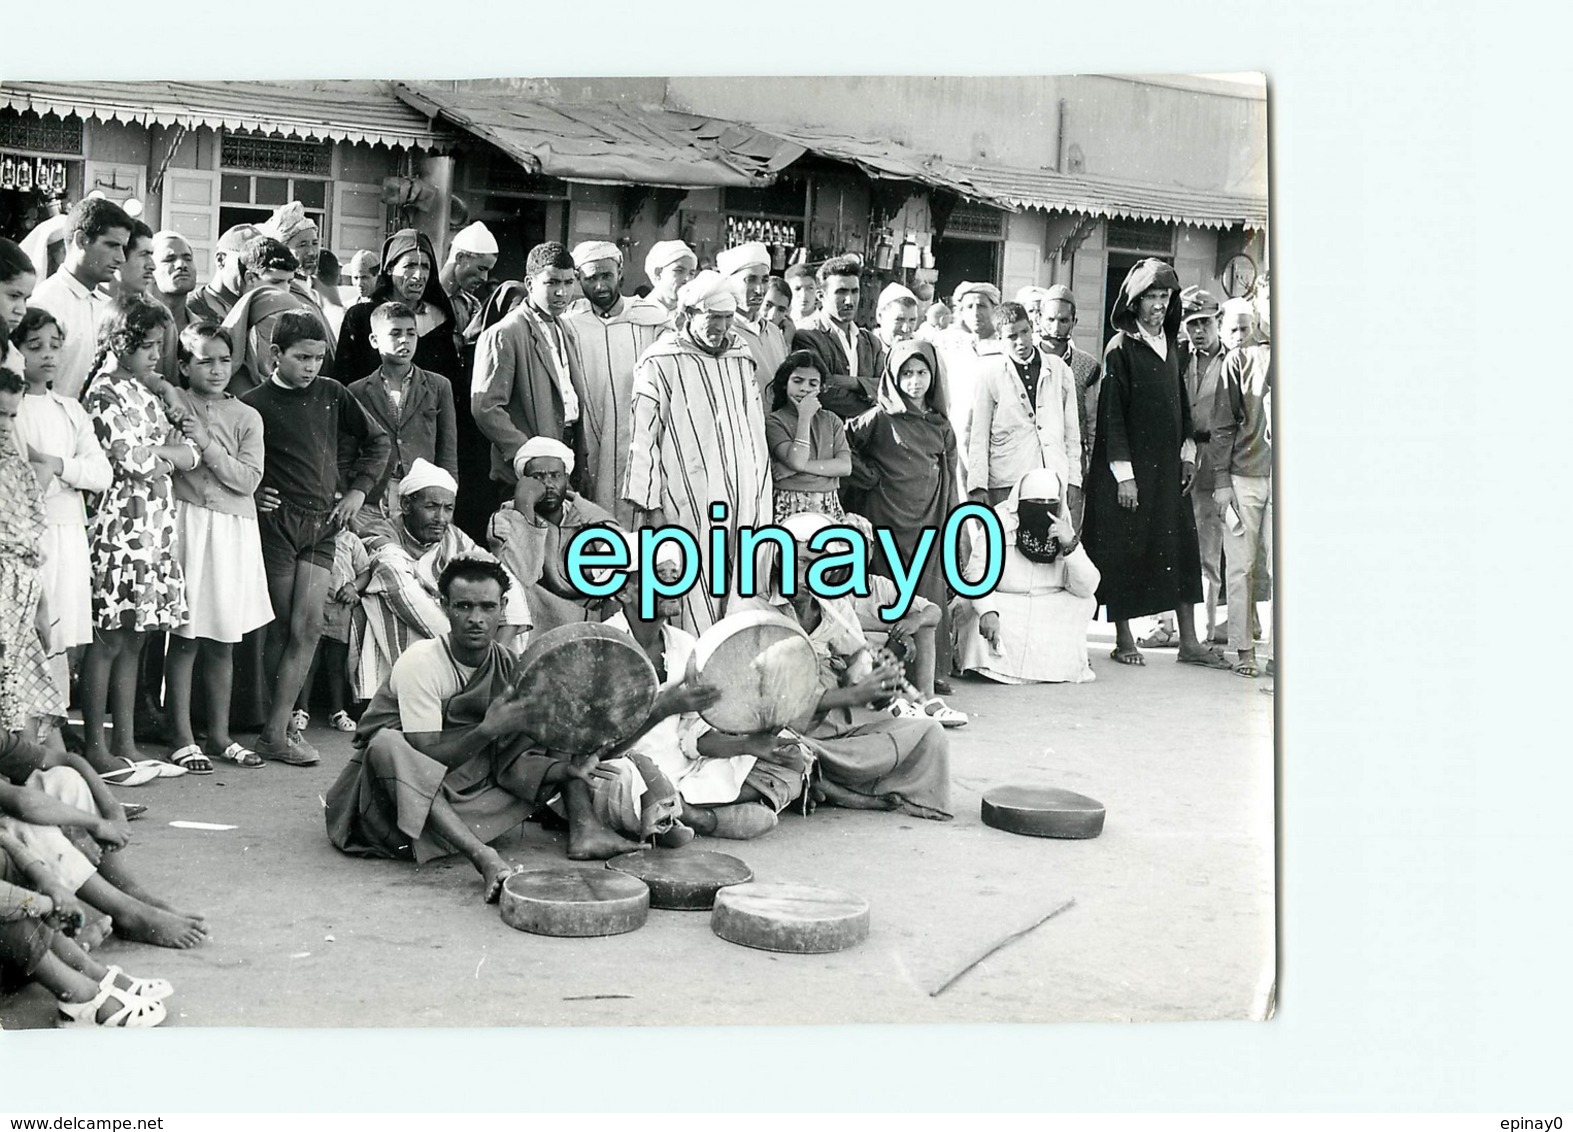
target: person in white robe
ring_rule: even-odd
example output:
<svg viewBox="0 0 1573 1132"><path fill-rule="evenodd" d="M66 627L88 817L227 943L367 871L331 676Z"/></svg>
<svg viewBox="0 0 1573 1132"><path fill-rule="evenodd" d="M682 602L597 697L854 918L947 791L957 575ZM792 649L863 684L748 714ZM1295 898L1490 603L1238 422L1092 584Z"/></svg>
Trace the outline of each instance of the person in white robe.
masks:
<svg viewBox="0 0 1573 1132"><path fill-rule="evenodd" d="M633 386L634 420L624 497L633 506L633 527L673 524L686 528L698 542L700 581L685 597L682 627L699 634L724 615L736 600L737 569L726 570L726 592L715 597L711 582L720 565L710 560L712 526L726 531L727 545L735 548L740 526L761 527L773 522L773 495L763 410L757 387L756 362L730 328L737 306L735 294L718 273L706 270L681 290L679 330L660 339L641 357Z"/></svg>
<svg viewBox="0 0 1573 1132"><path fill-rule="evenodd" d="M1004 532L1005 558L1000 581L992 593L971 600L959 599L952 605L960 668L1004 684L1044 682L1086 683L1096 679L1088 661L1087 628L1097 608L1096 593L1101 577L1075 532L1057 473L1040 467L1024 474L1005 501L994 508ZM981 578L986 567L987 541L976 537L968 577Z"/></svg>

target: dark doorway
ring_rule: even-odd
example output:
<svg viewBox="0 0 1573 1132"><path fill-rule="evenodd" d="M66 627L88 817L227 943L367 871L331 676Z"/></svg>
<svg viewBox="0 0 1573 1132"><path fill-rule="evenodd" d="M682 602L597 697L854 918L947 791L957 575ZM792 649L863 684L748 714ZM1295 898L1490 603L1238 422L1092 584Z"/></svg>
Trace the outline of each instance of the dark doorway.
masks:
<svg viewBox="0 0 1573 1132"><path fill-rule="evenodd" d="M521 280L525 278L527 257L531 248L550 239L562 240L566 235L562 232L548 232L548 202L536 199L490 196L485 199L486 208L476 217L484 222L494 235L499 245L498 260L491 273L492 280Z"/></svg>
<svg viewBox="0 0 1573 1132"><path fill-rule="evenodd" d="M946 237L936 243L935 257L939 276L935 288L935 299L949 305L951 296L956 286L965 281L998 284L999 243L995 241Z"/></svg>
<svg viewBox="0 0 1573 1132"><path fill-rule="evenodd" d="M1120 252L1111 251L1108 255L1103 320L1103 340L1105 344L1114 333L1109 321L1122 284L1134 265L1144 259L1156 258L1173 265L1173 256Z"/></svg>

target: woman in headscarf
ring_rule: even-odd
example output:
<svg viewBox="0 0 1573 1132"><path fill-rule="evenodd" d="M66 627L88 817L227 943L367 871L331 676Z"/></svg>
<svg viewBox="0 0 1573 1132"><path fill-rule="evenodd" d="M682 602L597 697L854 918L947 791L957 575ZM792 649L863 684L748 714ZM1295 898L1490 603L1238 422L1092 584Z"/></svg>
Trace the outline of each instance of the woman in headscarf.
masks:
<svg viewBox="0 0 1573 1132"><path fill-rule="evenodd" d="M936 691L946 695L950 690L944 678L952 671L947 588L943 572L939 534L957 500L958 444L950 419L936 351L930 343L910 338L896 343L885 356L875 408L847 423L849 441L858 458L851 486L861 489L857 510L877 528L888 528L905 562L911 563L926 529L935 531L915 592L941 608L942 621L936 633ZM882 546L875 553L875 571L892 578L906 572L889 561Z"/></svg>
<svg viewBox="0 0 1573 1132"><path fill-rule="evenodd" d="M1050 469L1035 469L1024 474L1006 499L994 509L1004 532L1005 559L995 591L957 606L958 667L1002 683L1064 682L1081 683L1095 680L1087 655L1086 630L1097 608L1095 595L1101 575L1075 534L1058 475ZM968 577L979 577L986 572L987 543L975 539Z"/></svg>
<svg viewBox="0 0 1573 1132"><path fill-rule="evenodd" d="M431 240L417 229L407 228L393 233L383 243L378 280L368 302L347 308L336 353L334 376L345 385L377 371L382 361L370 339L372 310L386 301L401 301L416 311L419 340L413 360L415 365L447 377L454 387L455 404L469 405L469 375L462 372L453 337L454 311L438 277L438 263ZM464 449L465 433L460 427L460 451Z"/></svg>
<svg viewBox="0 0 1573 1132"><path fill-rule="evenodd" d="M1201 561L1193 511L1188 495L1195 472L1195 446L1189 405L1183 381L1177 337L1182 317L1175 269L1157 258L1139 261L1128 273L1109 319L1116 332L1106 348L1098 406L1098 423L1088 471L1083 539L1103 578L1096 597L1116 626L1116 647L1110 657L1128 666L1145 664L1131 630L1130 619L1174 610L1181 640L1179 662L1229 669L1223 655L1196 639L1194 605L1202 600Z"/></svg>

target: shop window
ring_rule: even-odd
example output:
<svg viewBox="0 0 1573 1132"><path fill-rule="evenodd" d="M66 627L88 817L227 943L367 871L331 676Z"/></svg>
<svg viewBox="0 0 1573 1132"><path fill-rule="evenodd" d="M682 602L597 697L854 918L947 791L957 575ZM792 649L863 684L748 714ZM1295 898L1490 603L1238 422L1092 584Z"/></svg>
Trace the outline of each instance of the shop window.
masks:
<svg viewBox="0 0 1573 1132"><path fill-rule="evenodd" d="M1167 256L1172 255L1174 248L1175 226L1169 223L1130 219L1111 218L1106 221L1106 243L1109 248Z"/></svg>
<svg viewBox="0 0 1573 1132"><path fill-rule="evenodd" d="M1002 240L1005 236L1005 213L997 209L982 205L960 203L953 208L944 227L945 238L962 237L981 239Z"/></svg>
<svg viewBox="0 0 1573 1132"><path fill-rule="evenodd" d="M38 154L81 156L83 152L83 124L81 119L75 116L62 119L52 114L41 116L35 113L24 113L8 108L0 111L0 150L15 151L29 151Z"/></svg>
<svg viewBox="0 0 1573 1132"><path fill-rule="evenodd" d="M327 232L326 212L327 182L322 180L242 174L227 172L221 173L220 192L220 231L241 222L259 224L266 221L275 208L292 200L299 201L305 208L307 216L314 220L323 234Z"/></svg>
<svg viewBox="0 0 1573 1132"><path fill-rule="evenodd" d="M226 132L222 136L221 165L224 169L235 169L287 175L296 174L327 179L332 176L332 143L303 141L272 136Z"/></svg>

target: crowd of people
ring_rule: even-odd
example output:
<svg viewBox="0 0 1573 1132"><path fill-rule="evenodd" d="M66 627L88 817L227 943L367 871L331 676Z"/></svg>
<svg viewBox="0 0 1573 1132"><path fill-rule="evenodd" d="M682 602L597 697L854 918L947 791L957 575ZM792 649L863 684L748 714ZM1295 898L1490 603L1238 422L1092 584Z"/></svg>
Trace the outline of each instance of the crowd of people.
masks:
<svg viewBox="0 0 1573 1132"><path fill-rule="evenodd" d="M200 944L207 924L142 890L123 865L128 809L106 789L235 766L316 765L311 713L353 737L354 754L326 796L328 837L345 854L426 859L460 852L475 864L489 902L512 869L490 843L528 817L565 826L570 859L603 859L648 843L763 836L789 806L821 803L949 818L948 729L969 723L945 698L961 676L1008 683L1092 681L1087 628L1100 605L1116 626L1115 662L1143 665L1132 619L1166 614L1143 646L1178 645L1178 661L1257 677L1258 601L1271 597L1270 345L1254 306L1181 286L1171 266L1145 259L1124 280L1101 361L1071 343L1079 312L1070 289L1029 287L1008 302L991 283L964 282L944 305L891 282L860 326L866 265L848 254L774 275L763 244L727 248L706 264L678 239L655 244L636 287L617 243L538 244L520 281L491 282L500 248L480 222L456 233L442 262L426 234L407 228L338 265L298 202L220 237L212 280L199 288L191 246L175 231L154 232L109 200L86 199L70 212L59 269L3 240L0 244L0 975L43 983L75 1024L156 1026L172 987L99 964L89 952L109 932L177 948ZM542 749L529 733L541 707L520 692L532 639L575 622L624 632L650 660L660 687L643 729L587 758ZM790 729L740 737L715 730L701 716L718 695L692 665L697 636L732 615L765 610L790 619L806 632L820 667L819 705ZM794 587L777 561L762 593L744 595L734 574L643 606L637 573L607 597L572 585L564 551L586 527L617 532L638 560L638 531L672 524L694 533L708 580L714 532L776 524L796 546ZM929 553L900 620L883 620L903 573L957 505L992 507L1004 536L1004 565L993 593L961 599ZM825 598L805 584L830 527L872 532L870 594ZM671 587L687 565L663 543L655 576ZM986 571L982 538L972 540L970 577ZM166 758L143 758L138 741L165 743Z"/></svg>

